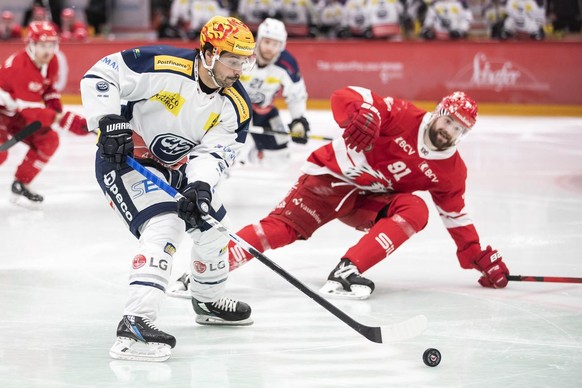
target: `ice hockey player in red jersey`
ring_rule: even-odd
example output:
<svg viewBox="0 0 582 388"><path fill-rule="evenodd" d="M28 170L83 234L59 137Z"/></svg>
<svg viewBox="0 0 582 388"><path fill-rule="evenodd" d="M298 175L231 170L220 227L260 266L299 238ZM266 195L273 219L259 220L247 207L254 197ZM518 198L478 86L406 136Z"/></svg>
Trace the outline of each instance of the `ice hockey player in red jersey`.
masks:
<svg viewBox="0 0 582 388"><path fill-rule="evenodd" d="M14 14L10 11L6 10L1 13L0 20L0 39L2 40L21 39L21 31L22 29L20 25L14 21Z"/></svg>
<svg viewBox="0 0 582 388"><path fill-rule="evenodd" d="M58 71L58 64L55 56L59 42L56 26L49 21L34 21L28 26L25 48L9 57L0 68L0 144L4 143L12 136L34 121L40 121L42 128L22 141L29 149L23 161L16 170L15 179L12 185L13 201L18 204L29 205L39 205L44 197L31 191L28 186L43 168L57 150L60 138L53 128L59 128L81 135L87 134L85 118L71 112L64 112L59 93L53 87ZM7 152L0 152L0 165L7 159Z"/></svg>
<svg viewBox="0 0 582 388"><path fill-rule="evenodd" d="M509 272L500 254L489 246L482 250L477 232L465 209L464 197L467 169L455 146L474 126L477 116L477 104L463 92L455 92L443 98L433 112L427 112L406 101L390 97L383 98L370 90L359 87L348 87L332 93L331 102L334 119L344 130L343 136L315 150L308 158L302 169L303 173L287 195L269 215L256 224L244 227L236 234L261 251L279 248L299 240L308 239L319 228L335 218L358 230L367 232L356 244L348 249L330 275L321 292L330 296L360 299L366 299L374 289L374 282L360 275L383 260L413 235L423 229L428 221L428 208L424 201L413 192L420 191L429 192L450 235L456 244L458 260L462 268L480 270L479 284L484 287L502 288L506 286ZM232 270L252 257L240 247L230 243L230 265Z"/></svg>
<svg viewBox="0 0 582 388"><path fill-rule="evenodd" d="M76 19L76 15L74 9L70 8L64 8L61 13L61 32L60 37L62 41L84 41L88 39L89 33L87 25L81 21Z"/></svg>

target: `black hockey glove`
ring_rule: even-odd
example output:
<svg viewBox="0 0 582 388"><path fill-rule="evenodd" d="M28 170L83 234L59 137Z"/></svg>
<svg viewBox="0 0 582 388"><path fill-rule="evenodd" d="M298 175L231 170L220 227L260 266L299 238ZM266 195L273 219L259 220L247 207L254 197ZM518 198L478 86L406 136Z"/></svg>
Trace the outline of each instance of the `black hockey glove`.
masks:
<svg viewBox="0 0 582 388"><path fill-rule="evenodd" d="M117 164L117 168L119 169L127 156L132 156L134 147L132 136L132 130L130 125L124 117L114 114L103 116L99 121L100 135L98 141L98 146L101 157L109 162Z"/></svg>
<svg viewBox="0 0 582 388"><path fill-rule="evenodd" d="M211 189L208 183L200 181L196 181L187 185L182 193L183 197L177 202L177 211L180 218L192 224L192 225L201 226L204 221L202 217L209 214L212 198Z"/></svg>
<svg viewBox="0 0 582 388"><path fill-rule="evenodd" d="M307 136L310 129L309 124L305 117L300 117L293 120L289 125L291 140L296 143L301 144L306 144L308 140Z"/></svg>

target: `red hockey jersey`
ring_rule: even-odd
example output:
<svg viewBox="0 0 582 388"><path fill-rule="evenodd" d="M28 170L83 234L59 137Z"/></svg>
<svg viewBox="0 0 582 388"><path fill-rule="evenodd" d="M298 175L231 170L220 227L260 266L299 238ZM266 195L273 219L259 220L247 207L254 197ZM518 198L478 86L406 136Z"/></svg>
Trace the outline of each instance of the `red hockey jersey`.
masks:
<svg viewBox="0 0 582 388"><path fill-rule="evenodd" d="M464 193L467 174L466 166L454 146L442 152L430 150L423 141L423 135L432 115L409 102L389 97L383 98L368 89L356 87L348 87L335 92L332 96L331 101L334 118L339 125L344 127L356 110L365 101L372 104L379 110L381 117L380 137L373 143L373 148L367 152L356 152L352 149L348 149L341 137L312 152L302 170L311 175L330 174L363 190L378 193L411 193L417 191L428 191L432 198L447 229L457 245L457 254L462 268L472 268L471 264L481 251L478 235L471 220L465 211Z"/></svg>
<svg viewBox="0 0 582 388"><path fill-rule="evenodd" d="M39 69L30 58L24 49L23 50L10 56L0 68L0 91L3 95L3 99L9 98L18 105L18 111L27 108L45 108L44 97L49 93L54 93L53 85L57 78L58 72L58 61L55 55L48 65L43 66ZM5 109L13 104L6 104L6 100L2 105L2 112L11 116L15 113L15 109Z"/></svg>

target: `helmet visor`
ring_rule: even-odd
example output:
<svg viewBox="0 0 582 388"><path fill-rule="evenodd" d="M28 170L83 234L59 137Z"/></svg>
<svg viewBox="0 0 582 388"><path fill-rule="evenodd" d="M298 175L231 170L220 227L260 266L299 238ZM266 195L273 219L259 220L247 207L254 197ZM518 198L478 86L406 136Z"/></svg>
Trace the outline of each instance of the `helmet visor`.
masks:
<svg viewBox="0 0 582 388"><path fill-rule="evenodd" d="M256 57L254 54L250 56L243 56L235 55L228 53L226 53L218 58L218 61L225 66L235 71L250 72L253 68L256 62Z"/></svg>

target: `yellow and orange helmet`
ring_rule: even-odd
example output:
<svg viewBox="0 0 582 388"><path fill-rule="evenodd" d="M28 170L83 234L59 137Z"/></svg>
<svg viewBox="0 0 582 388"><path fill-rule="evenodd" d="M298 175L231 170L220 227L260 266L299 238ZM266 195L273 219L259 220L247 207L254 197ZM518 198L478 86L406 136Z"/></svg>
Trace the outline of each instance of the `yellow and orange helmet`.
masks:
<svg viewBox="0 0 582 388"><path fill-rule="evenodd" d="M200 34L200 47L202 50L207 42L215 48L215 54L219 55L223 50L237 55L246 56L250 56L254 54L255 42L253 35L249 28L243 22L233 17L215 16L202 27Z"/></svg>

